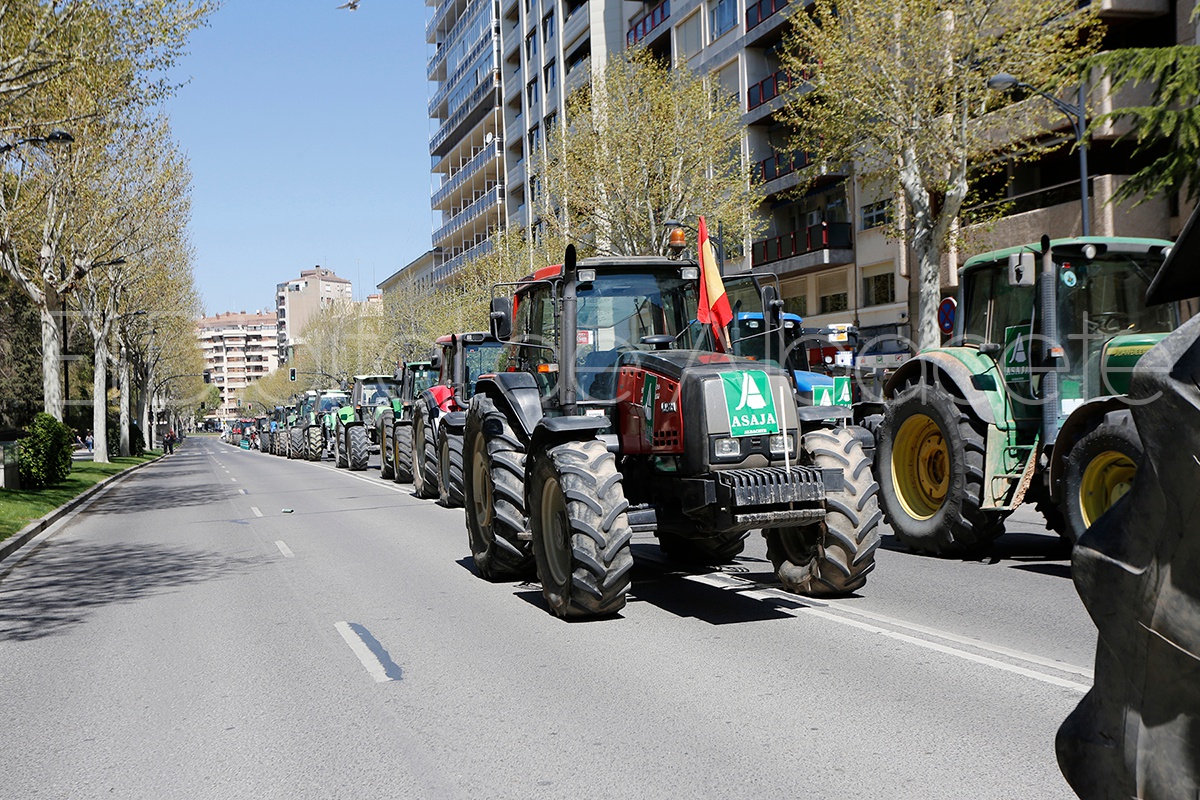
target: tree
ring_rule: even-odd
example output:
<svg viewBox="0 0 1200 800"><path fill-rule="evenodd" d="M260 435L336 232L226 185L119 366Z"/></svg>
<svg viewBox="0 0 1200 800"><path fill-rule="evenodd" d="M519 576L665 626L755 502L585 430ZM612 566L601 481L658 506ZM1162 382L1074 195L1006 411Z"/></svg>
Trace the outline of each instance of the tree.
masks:
<svg viewBox="0 0 1200 800"><path fill-rule="evenodd" d="M215 6L206 0L117 0L65 1L13 0L0 4L0 123L10 135L31 137L44 142L48 127L119 115L130 107L156 104L172 91L164 72L174 64L192 30L202 22ZM91 267L78 263L69 265L59 250L71 209L62 199L66 158L25 149L8 151L21 164L15 176L4 181L0 190L0 267L38 307L42 326L43 400L46 411L60 420L64 414L61 384L62 318L65 298L74 293Z"/></svg>
<svg viewBox="0 0 1200 800"><path fill-rule="evenodd" d="M537 209L545 233L560 241L571 241L601 255L666 255L669 230L665 220L692 220L703 214L713 229L719 224L748 241L764 225L754 213L761 199L742 149L742 129L738 99L712 83L709 78L686 69L672 70L642 49L611 56L603 73L593 85L580 87L568 100L565 128L550 130L533 164L535 195L529 206Z"/></svg>
<svg viewBox="0 0 1200 800"><path fill-rule="evenodd" d="M1186 185L1189 202L1200 198L1200 48L1192 44L1161 48L1131 48L1102 53L1083 60L1077 72L1081 81L1099 71L1110 79L1110 90L1113 94L1125 86L1143 84L1152 87L1150 102L1141 106L1120 108L1095 118L1089 126L1089 135L1116 123L1129 123L1130 131L1121 138L1134 139L1134 160L1148 159L1149 163L1132 174L1113 195L1113 203L1137 198L1138 203L1166 193L1179 191Z"/></svg>
<svg viewBox="0 0 1200 800"><path fill-rule="evenodd" d="M1077 0L815 0L810 9L793 13L782 64L791 76L804 81L787 95L788 120L796 131L794 149L817 153L824 165L853 164L865 182L877 181L894 189L905 201L900 234L916 256L919 300L914 322L918 347L924 349L939 344L936 311L940 298L940 263L968 190L968 169L1027 147L1037 130L1038 116L1017 114L1012 108L990 115L1002 101L986 88L989 76L1019 69L1022 79L1033 85L1055 86L1074 59L1094 51L1100 31L1093 9L1077 10Z"/></svg>

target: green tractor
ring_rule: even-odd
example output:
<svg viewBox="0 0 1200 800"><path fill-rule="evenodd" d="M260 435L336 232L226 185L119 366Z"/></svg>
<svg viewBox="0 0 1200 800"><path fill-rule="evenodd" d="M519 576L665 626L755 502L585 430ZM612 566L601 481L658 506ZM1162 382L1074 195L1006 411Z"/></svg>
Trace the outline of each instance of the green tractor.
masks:
<svg viewBox="0 0 1200 800"><path fill-rule="evenodd" d="M1178 325L1175 309L1145 306L1145 293L1171 245L1168 240L1095 237L1055 240L1044 237L1040 244L1009 248L971 258L962 266L953 346L923 351L897 369L884 390L889 402L880 428L877 459L881 504L897 538L919 552L946 556L976 551L1004 532L1004 519L1023 503L1032 501L1045 516L1048 527L1072 542L1129 489L1143 451L1124 396L1138 359Z"/></svg>
<svg viewBox="0 0 1200 800"><path fill-rule="evenodd" d="M381 459L381 477L400 483L411 483L413 479L412 462L413 413L414 403L421 393L435 384L438 378L438 371L430 361L409 361L403 365L399 378L399 391L391 400L390 406L385 406L379 420L379 435Z"/></svg>
<svg viewBox="0 0 1200 800"><path fill-rule="evenodd" d="M320 461L333 440L334 415L349 397L346 392L334 390L317 391L309 389L301 399L299 411L291 428L292 458L304 458L311 461Z"/></svg>
<svg viewBox="0 0 1200 800"><path fill-rule="evenodd" d="M332 414L334 430L332 438L336 467L354 470L364 470L368 467L370 453L379 449L382 419L385 409L391 409L392 400L399 391L399 384L392 376L384 375L355 375L353 387L345 403Z"/></svg>

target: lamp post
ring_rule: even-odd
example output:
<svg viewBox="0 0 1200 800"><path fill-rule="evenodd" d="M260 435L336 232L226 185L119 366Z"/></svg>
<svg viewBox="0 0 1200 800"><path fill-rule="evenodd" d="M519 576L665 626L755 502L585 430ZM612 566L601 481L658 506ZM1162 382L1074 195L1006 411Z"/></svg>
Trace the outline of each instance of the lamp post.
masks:
<svg viewBox="0 0 1200 800"><path fill-rule="evenodd" d="M1078 154L1081 186L1082 236L1091 236L1090 214L1088 192L1088 175L1087 150L1085 136L1086 123L1085 92L1082 82L1078 90L1078 104L1074 105L1066 102L1043 90L1026 83L1007 73L1000 73L991 77L987 82L988 89L1005 92L1018 88L1022 88L1039 95L1049 101L1068 118L1074 132Z"/></svg>
<svg viewBox="0 0 1200 800"><path fill-rule="evenodd" d="M20 146L27 144L31 144L35 146L41 147L47 144L70 144L75 141L73 136L68 132L61 130L55 130L45 136L39 137L28 137L20 139L10 143L0 143L0 154L6 153Z"/></svg>

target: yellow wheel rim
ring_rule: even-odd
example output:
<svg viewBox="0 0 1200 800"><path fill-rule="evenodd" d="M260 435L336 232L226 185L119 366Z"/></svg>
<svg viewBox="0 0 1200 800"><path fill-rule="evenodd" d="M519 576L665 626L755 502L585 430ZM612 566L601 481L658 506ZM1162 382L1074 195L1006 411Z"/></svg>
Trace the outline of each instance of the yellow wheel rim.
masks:
<svg viewBox="0 0 1200 800"><path fill-rule="evenodd" d="M1088 528L1106 511L1130 490L1136 470L1136 465L1126 454L1116 451L1104 451L1089 461L1083 472L1079 498L1081 514L1084 523Z"/></svg>
<svg viewBox="0 0 1200 800"><path fill-rule="evenodd" d="M892 472L897 496L906 513L915 519L925 520L937 513L945 502L950 482L950 455L942 429L932 418L923 414L915 414L903 422L894 439L891 461Z"/></svg>

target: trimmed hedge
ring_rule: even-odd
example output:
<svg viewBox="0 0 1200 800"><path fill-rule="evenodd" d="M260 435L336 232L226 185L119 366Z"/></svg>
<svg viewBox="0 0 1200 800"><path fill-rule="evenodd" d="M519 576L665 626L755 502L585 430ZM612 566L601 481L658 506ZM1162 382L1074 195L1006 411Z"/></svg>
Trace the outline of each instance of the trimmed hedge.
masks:
<svg viewBox="0 0 1200 800"><path fill-rule="evenodd" d="M28 435L19 442L18 465L22 489L35 489L62 482L71 473L74 436L70 428L49 414L39 413L26 429Z"/></svg>
<svg viewBox="0 0 1200 800"><path fill-rule="evenodd" d="M107 448L109 459L119 458L120 440L119 422L109 419L107 426ZM139 427L135 424L130 424L130 455L134 457L141 457L145 452L145 441Z"/></svg>

